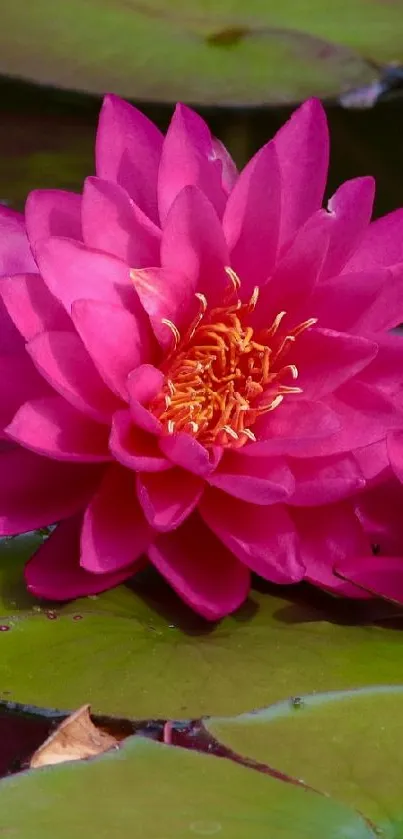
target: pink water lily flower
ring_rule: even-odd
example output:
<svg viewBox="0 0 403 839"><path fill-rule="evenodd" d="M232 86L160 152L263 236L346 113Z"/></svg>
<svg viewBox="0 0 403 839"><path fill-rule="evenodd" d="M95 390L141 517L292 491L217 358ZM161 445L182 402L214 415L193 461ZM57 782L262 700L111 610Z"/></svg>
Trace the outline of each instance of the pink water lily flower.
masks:
<svg viewBox="0 0 403 839"><path fill-rule="evenodd" d="M131 576L148 559L186 602L207 619L216 619L236 609L248 594L251 570L274 583L310 582L345 595L359 596L361 590L332 573L336 564L371 553L370 539L356 517L356 496L372 482L380 482L388 468L386 436L403 425L397 394L403 357L401 338L387 332L403 319L403 209L371 224L374 183L369 176L345 182L322 209L328 162L327 122L319 101L307 101L239 175L229 155L196 112L178 105L165 138L143 114L111 95L103 104L96 144L96 176L87 179L81 196L56 190L34 191L28 198L24 216L0 209L0 423L1 433L0 534L13 534L57 522L57 528L26 566L27 587L38 596L61 600L102 591Z"/></svg>

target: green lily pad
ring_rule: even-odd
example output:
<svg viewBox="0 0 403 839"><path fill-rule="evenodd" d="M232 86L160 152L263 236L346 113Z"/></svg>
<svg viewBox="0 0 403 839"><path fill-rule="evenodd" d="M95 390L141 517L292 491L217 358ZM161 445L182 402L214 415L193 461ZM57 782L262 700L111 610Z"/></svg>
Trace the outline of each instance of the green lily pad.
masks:
<svg viewBox="0 0 403 839"><path fill-rule="evenodd" d="M121 751L110 753L96 760L36 770L4 780L0 786L0 835L21 839L106 839L113 836L126 839L136 836L147 839L194 839L198 837L215 836L225 839L266 839L271 836L281 839L369 839L375 835L360 816L342 805L318 794L222 759L160 744L135 736L129 740Z"/></svg>
<svg viewBox="0 0 403 839"><path fill-rule="evenodd" d="M403 827L403 809L402 786L403 760L401 754L401 726L403 703L403 687L379 687L354 691L339 692L299 698L298 702L282 702L254 714L245 714L233 719L211 719L206 722L206 727L221 743L238 753L273 767L290 777L301 779L308 785L357 810L376 825L380 835L386 839L402 836L397 826Z"/></svg>
<svg viewBox="0 0 403 839"><path fill-rule="evenodd" d="M44 536L38 531L10 538L0 539L0 619L6 625L19 619L41 615L51 620L61 615L74 615L88 613L108 613L115 616L133 617L134 596L132 591L126 586L120 586L105 593L84 598L65 604L40 601L29 593L25 584L23 570L26 562L42 543ZM136 617L143 617L146 622L150 615L150 608L137 597L136 604Z"/></svg>
<svg viewBox="0 0 403 839"><path fill-rule="evenodd" d="M27 591L23 577L23 566L27 560L43 541L40 533L32 533L17 537L0 539L0 619L11 615L16 616L21 612L32 609L38 603Z"/></svg>
<svg viewBox="0 0 403 839"><path fill-rule="evenodd" d="M292 0L279 4L273 0L250 0L246 7L242 0L226 0L218 4L209 0L199 0L190 4L182 0L148 0L142 3L135 0L90 0L84 5L78 0L60 3L56 17L52 0L39 0L29 5L24 0L15 0L2 8L0 36L0 72L58 86L97 92L112 90L127 97L160 102L180 99L202 104L250 105L296 101L313 94L324 97L337 95L350 88L371 83L378 73L372 62L386 62L402 59L403 19L399 3L376 0L337 0L330 8L320 0L305 4Z"/></svg>
<svg viewBox="0 0 403 839"><path fill-rule="evenodd" d="M31 537L20 537L0 545L0 596L2 603L0 642L0 698L51 708L72 709L89 702L94 712L139 719L194 718L205 715L228 715L259 708L293 695L317 691L348 689L375 684L398 684L401 680L403 638L398 631L377 626L348 626L325 620L323 612L303 601L299 604L270 593L252 591L249 600L237 613L212 626L192 614L155 575L139 577L131 587L123 586L99 596L78 601L59 607L55 604L37 604L27 598L22 581L21 563L32 548Z"/></svg>

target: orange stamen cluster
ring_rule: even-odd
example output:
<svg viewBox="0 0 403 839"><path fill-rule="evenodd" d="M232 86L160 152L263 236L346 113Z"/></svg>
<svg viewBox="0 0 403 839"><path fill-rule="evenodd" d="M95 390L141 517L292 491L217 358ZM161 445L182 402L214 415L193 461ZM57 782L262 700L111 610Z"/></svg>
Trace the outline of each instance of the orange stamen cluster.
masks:
<svg viewBox="0 0 403 839"><path fill-rule="evenodd" d="M282 325L286 312L280 312L269 328L261 331L256 336L248 320L257 303L259 291L256 287L249 302L244 304L238 299L228 306L207 311L207 299L198 293L199 313L182 339L176 326L170 321L164 320L165 325L171 329L175 346L163 365L166 377L163 389L150 406L150 410L158 417L167 433L186 431L205 445L216 444L235 448L257 439L251 429L258 417L277 408L287 394L300 393L302 389L282 383L288 376L296 380L299 371L294 364L283 365L283 358L301 333L316 323L315 319L307 320L285 334ZM227 273L232 284L232 297L239 288L239 278L229 267Z"/></svg>

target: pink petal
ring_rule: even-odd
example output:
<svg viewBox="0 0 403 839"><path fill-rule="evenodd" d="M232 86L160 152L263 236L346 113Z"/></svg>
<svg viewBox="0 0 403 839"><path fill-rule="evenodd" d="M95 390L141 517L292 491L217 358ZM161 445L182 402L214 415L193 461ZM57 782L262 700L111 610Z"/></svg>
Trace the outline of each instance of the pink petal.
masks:
<svg viewBox="0 0 403 839"><path fill-rule="evenodd" d="M99 480L102 473L99 466L91 466L69 463L63 463L41 457L19 447L1 452L0 511L0 534L4 536L16 534L54 523L70 516L82 508L87 503Z"/></svg>
<svg viewBox="0 0 403 839"><path fill-rule="evenodd" d="M137 401L133 399L130 399L130 413L132 421L136 427L148 433L159 437L163 432L163 427L161 422L146 408Z"/></svg>
<svg viewBox="0 0 403 839"><path fill-rule="evenodd" d="M382 323L386 313L384 307L378 305L378 300L383 288L390 283L390 276L388 271L381 269L373 271L362 272L355 274L342 274L324 283L317 285L311 298L307 303L305 309L306 317L312 316L317 318L320 326L338 331L353 332L360 334L370 331L376 331L376 325ZM368 322L368 330L364 327Z"/></svg>
<svg viewBox="0 0 403 839"><path fill-rule="evenodd" d="M10 317L21 334L26 340L32 339L40 332L50 330L64 330L72 329L71 320L63 307L48 289L39 274L22 274L3 278L0 287L0 292Z"/></svg>
<svg viewBox="0 0 403 839"><path fill-rule="evenodd" d="M372 270L376 267L387 267L403 261L403 209L399 209L377 220L370 225L358 248L347 264L345 270L349 272L353 271Z"/></svg>
<svg viewBox="0 0 403 839"><path fill-rule="evenodd" d="M330 244L326 260L321 274L328 277L335 276L346 263L361 242L370 222L372 211L375 189L374 179L370 177L362 177L345 182L336 192L328 203L329 224L330 236Z"/></svg>
<svg viewBox="0 0 403 839"><path fill-rule="evenodd" d="M142 267L158 263L161 232L129 197L128 193L116 183L98 178L90 177L85 182L83 197L82 217L84 240L88 247L104 251L119 257L133 267Z"/></svg>
<svg viewBox="0 0 403 839"><path fill-rule="evenodd" d="M86 348L101 376L116 395L128 401L127 376L147 357L148 348L145 339L145 331L142 327L141 321L128 311L120 307L99 301L89 300L76 300L72 307L72 320Z"/></svg>
<svg viewBox="0 0 403 839"><path fill-rule="evenodd" d="M304 577L304 567L299 559L298 544L294 525L285 507L281 505L276 505L266 508L236 500L216 490L210 490L204 495L200 508L200 513L206 523L223 543L241 562L263 578L279 584L297 583Z"/></svg>
<svg viewBox="0 0 403 839"><path fill-rule="evenodd" d="M36 370L28 355L24 352L20 354L6 357L0 355L0 430L2 431L11 421L16 412L27 399L33 399L53 394L51 390Z"/></svg>
<svg viewBox="0 0 403 839"><path fill-rule="evenodd" d="M14 450L18 448L17 444L14 443L6 439L3 432L0 431L0 455L4 453L4 452L8 452Z"/></svg>
<svg viewBox="0 0 403 839"><path fill-rule="evenodd" d="M280 219L281 187L279 164L274 144L269 142L255 155L242 172L228 199L223 219L223 228L230 253L231 265L240 278L243 297L248 298L252 293L255 286L261 286L271 273L276 260Z"/></svg>
<svg viewBox="0 0 403 839"><path fill-rule="evenodd" d="M163 532L175 529L191 514L198 504L204 490L204 481L195 476L176 467L166 472L158 474L144 473L137 475L137 491L139 500L149 524L156 530Z"/></svg>
<svg viewBox="0 0 403 839"><path fill-rule="evenodd" d="M149 558L154 565L187 604L208 620L217 620L232 612L240 606L247 596L249 588L249 572L220 542L195 513L177 530L167 534L160 535L148 551Z"/></svg>
<svg viewBox="0 0 403 839"><path fill-rule="evenodd" d="M109 94L104 100L99 120L96 144L96 168L98 177L117 183L124 188L139 207L152 221L158 222L157 197L157 176L163 140L162 134L150 120L134 107L115 96Z"/></svg>
<svg viewBox="0 0 403 839"><path fill-rule="evenodd" d="M362 315L355 325L355 330L364 334L372 331L375 333L386 331L400 325L403 317L403 263L393 267L385 272L385 278L379 293L377 297Z"/></svg>
<svg viewBox="0 0 403 839"><path fill-rule="evenodd" d="M97 492L93 497L84 515L81 537L81 553L80 566L93 574L103 574L120 571L132 565L144 552L150 543L151 531L146 522L136 496L134 474L118 465L114 465L107 470Z"/></svg>
<svg viewBox="0 0 403 839"><path fill-rule="evenodd" d="M341 424L335 412L325 404L318 402L310 402L303 399L296 401L290 399L284 401L279 408L259 418L253 426L253 430L258 438L258 442L246 445L241 453L245 456L258 457L279 454L293 454L297 451L303 451L306 444L311 442L320 445L322 440L333 436L339 431Z"/></svg>
<svg viewBox="0 0 403 839"><path fill-rule="evenodd" d="M358 336L315 327L307 331L298 337L292 350L293 360L299 371L298 386L302 388L304 399L320 399L325 395L335 390L362 370L376 356L377 346L374 342Z"/></svg>
<svg viewBox="0 0 403 839"><path fill-rule="evenodd" d="M352 506L347 502L322 507L304 508L293 508L292 514L299 536L300 541L301 559L306 567L305 579L313 584L342 596L360 599L367 596L362 590L342 580L333 574L333 568L338 566L357 554L365 554L369 552L369 543L353 511Z"/></svg>
<svg viewBox="0 0 403 839"><path fill-rule="evenodd" d="M24 342L20 334L16 328L11 318L1 297L1 288L6 279L1 277L0 282L0 355L9 357L14 355L23 353L24 349Z"/></svg>
<svg viewBox="0 0 403 839"><path fill-rule="evenodd" d="M366 481L368 487L385 481L386 477L390 477L391 471L387 451L386 438L354 451L354 457Z"/></svg>
<svg viewBox="0 0 403 839"><path fill-rule="evenodd" d="M130 412L125 410L116 412L113 418L111 434L109 442L110 450L116 459L125 466L133 471L160 472L171 468L172 464L161 454L155 437L134 426L132 420Z"/></svg>
<svg viewBox="0 0 403 839"><path fill-rule="evenodd" d="M144 364L139 367L128 376L127 384L130 401L130 413L134 424L145 431L159 436L162 432L162 424L147 408L152 399L161 391L165 378L162 372L151 365Z"/></svg>
<svg viewBox="0 0 403 839"><path fill-rule="evenodd" d="M221 457L222 450L217 446L207 449L188 433L184 432L176 432L159 437L159 448L167 458L174 464L182 468L199 476L206 476L211 474L216 468Z"/></svg>
<svg viewBox="0 0 403 839"><path fill-rule="evenodd" d="M79 565L81 515L60 523L57 528L28 562L25 569L25 577L29 591L37 597L58 601L70 600L80 597L93 595L116 586L132 575L135 568L125 568L109 574L91 574Z"/></svg>
<svg viewBox="0 0 403 839"><path fill-rule="evenodd" d="M288 503L293 506L304 506L309 507L337 502L354 495L365 487L366 482L357 462L351 454L301 459L291 458L287 461L295 478L295 491Z"/></svg>
<svg viewBox="0 0 403 839"><path fill-rule="evenodd" d="M275 136L274 142L280 166L282 186L281 227L281 243L288 241L299 227L303 224L310 215L321 206L326 183L328 165L329 145L326 115L318 99L310 99L299 108Z"/></svg>
<svg viewBox="0 0 403 839"><path fill-rule="evenodd" d="M361 494L357 499L356 514L367 537L369 543L379 551L380 557L384 558L388 555L402 555L403 549L402 511L403 507L403 488L392 474L392 477L367 492Z"/></svg>
<svg viewBox="0 0 403 839"><path fill-rule="evenodd" d="M179 271L174 271L161 268L151 268L131 271L131 279L142 304L149 317L156 338L164 350L171 349L174 342L172 330L162 320L168 320L176 326L180 331L184 331L192 318L197 312L195 293L196 287L196 279L191 280L184 274Z"/></svg>
<svg viewBox="0 0 403 839"><path fill-rule="evenodd" d="M224 209L226 197L222 184L222 166L215 152L211 135L207 125L199 115L186 106L178 104L176 108L164 141L158 179L158 199L161 222L164 224L169 211L176 198L183 188L190 185L198 187L209 200L221 218Z"/></svg>
<svg viewBox="0 0 403 839"><path fill-rule="evenodd" d="M232 496L257 505L266 505L280 503L289 498L294 490L294 478L286 463L279 458L249 458L236 453L226 452L218 469L207 479L210 485L222 490Z"/></svg>
<svg viewBox="0 0 403 839"><path fill-rule="evenodd" d="M212 205L199 189L189 186L182 190L171 207L164 228L161 249L161 262L164 268L174 273L180 273L186 276L191 287L206 295L209 305L220 305L229 287L229 281L224 269L229 265L229 256L221 225Z"/></svg>
<svg viewBox="0 0 403 839"><path fill-rule="evenodd" d="M87 298L132 309L137 307L137 298L130 279L129 268L124 262L111 255L92 250L73 240L54 237L39 243L36 248L36 256L40 272L51 293L60 301L69 313L73 302L77 299Z"/></svg>
<svg viewBox="0 0 403 839"><path fill-rule="evenodd" d="M340 422L340 431L336 434L321 441L306 441L302 456L309 457L323 456L345 451L350 451L376 442L384 438L388 430L401 426L402 417L391 400L379 390L355 379L339 389L337 393L329 396L327 400L329 407L334 411ZM297 457L300 453L295 451Z"/></svg>
<svg viewBox="0 0 403 839"><path fill-rule="evenodd" d="M403 556L356 556L339 565L334 569L337 575L373 595L400 605L403 601Z"/></svg>
<svg viewBox="0 0 403 839"><path fill-rule="evenodd" d="M82 241L81 218L81 195L69 192L56 189L52 190L34 190L29 194L25 208L25 217L27 232L32 248L40 240L55 236L61 236Z"/></svg>
<svg viewBox="0 0 403 839"><path fill-rule="evenodd" d="M27 351L37 368L51 386L55 390L76 408L99 422L109 423L113 412L121 406L120 402L105 385L80 339L77 334L72 332L43 332L27 344Z"/></svg>
<svg viewBox="0 0 403 839"><path fill-rule="evenodd" d="M36 266L31 251L26 231L24 217L23 215L0 205L0 275L36 271Z"/></svg>
<svg viewBox="0 0 403 839"><path fill-rule="evenodd" d="M5 430L9 438L37 453L58 460L92 463L109 460L110 456L108 449L108 428L91 420L71 406L61 396L50 396L45 398L27 401L23 404Z"/></svg>
<svg viewBox="0 0 403 839"><path fill-rule="evenodd" d="M391 466L396 476L401 483L403 483L403 431L397 430L389 434L387 440L387 448Z"/></svg>
<svg viewBox="0 0 403 839"><path fill-rule="evenodd" d="M378 345L378 351L376 356L364 370L360 374L360 380L365 381L383 390L388 393L395 393L400 387L402 378L403 362L403 342L401 334L386 333L386 334L376 334L376 341ZM370 339L374 336L369 335Z"/></svg>
<svg viewBox="0 0 403 839"><path fill-rule="evenodd" d="M165 378L164 374L157 368L150 364L144 364L138 367L130 375L128 383L130 397L134 399L143 405L147 406L156 395L161 391Z"/></svg>
<svg viewBox="0 0 403 839"><path fill-rule="evenodd" d="M318 236L316 231L302 228L296 235L292 243L276 267L273 275L270 279L260 290L257 306L250 318L251 325L256 329L270 326L277 314L281 311L286 311L287 315L286 324L295 323L295 317L307 306L310 314L299 316L298 322L316 315L315 310L310 306L311 295L322 267L328 247L328 237L324 236Z"/></svg>
<svg viewBox="0 0 403 839"><path fill-rule="evenodd" d="M212 141L213 155L222 163L222 171L221 175L223 187L228 194L231 191L235 184L238 177L238 173L236 165L228 151L222 142L213 136Z"/></svg>

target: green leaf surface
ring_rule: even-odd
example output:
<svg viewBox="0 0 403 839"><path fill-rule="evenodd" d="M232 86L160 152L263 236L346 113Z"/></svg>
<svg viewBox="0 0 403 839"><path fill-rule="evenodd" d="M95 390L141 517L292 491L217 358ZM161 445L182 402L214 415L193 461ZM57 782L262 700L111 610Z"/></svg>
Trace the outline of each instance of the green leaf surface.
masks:
<svg viewBox="0 0 403 839"><path fill-rule="evenodd" d="M69 710L90 702L94 712L139 719L166 718L180 719L211 715L235 714L265 706L289 696L316 691L347 689L375 684L397 684L402 681L403 640L399 631L378 626L348 626L324 619L324 613L306 602L296 603L271 593L254 591L242 609L217 625L207 624L192 614L155 575L139 577L132 588L122 586L110 592L60 607L54 604L38 604L27 597L22 580L21 563L32 548L32 537L20 537L0 545L0 591L3 607L0 637L0 698L35 705ZM329 613L333 604L330 599L326 601Z"/></svg>
<svg viewBox="0 0 403 839"><path fill-rule="evenodd" d="M281 782L267 775L222 759L160 744L138 737L129 739L121 751L110 753L96 760L36 770L4 780L0 786L0 836L11 836L16 839L109 839L116 836L120 839L195 839L199 837L216 836L223 839L269 839L371 839L374 835L361 817L342 805L292 784Z"/></svg>
<svg viewBox="0 0 403 839"><path fill-rule="evenodd" d="M115 616L133 617L133 608L136 603L136 618L143 618L146 622L150 615L150 608L139 598L135 599L132 591L127 586L121 586L106 592L100 596L96 595L76 600L66 604L41 601L29 594L25 584L23 570L26 562L42 543L43 539L39 532L24 534L17 537L0 539L0 620L4 618L4 623L9 623L19 619L41 615L51 620L61 615L73 615L91 613L101 614L106 613Z"/></svg>
<svg viewBox="0 0 403 839"><path fill-rule="evenodd" d="M23 568L25 563L30 556L42 543L42 537L37 533L31 533L17 537L0 539L0 619L18 615L22 612L26 611L30 612L38 602L27 592L23 576Z"/></svg>
<svg viewBox="0 0 403 839"><path fill-rule="evenodd" d="M197 0L190 4L184 0L102 0L63 0L55 16L53 0L41 0L28 4L23 0L3 5L0 22L0 72L58 86L100 92L111 90L128 97L152 101L172 101L180 99L205 104L254 104L295 101L311 95L334 96L347 89L372 82L378 71L372 62L387 62L402 59L403 21L401 3L382 0L336 0L330 5L318 0L302 3L297 0L250 0L247 5L241 0Z"/></svg>
<svg viewBox="0 0 403 839"><path fill-rule="evenodd" d="M401 739L403 700L403 687L379 687L374 688L301 697L298 702L283 702L253 714L245 714L233 719L212 719L205 722L206 727L222 744L238 753L275 768L290 777L301 779L308 785L357 810L376 825L380 835L385 838L400 837L403 824L403 799L402 792L403 760L401 750Z"/></svg>

